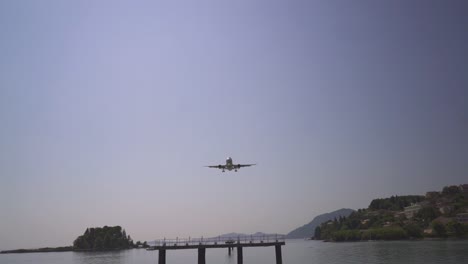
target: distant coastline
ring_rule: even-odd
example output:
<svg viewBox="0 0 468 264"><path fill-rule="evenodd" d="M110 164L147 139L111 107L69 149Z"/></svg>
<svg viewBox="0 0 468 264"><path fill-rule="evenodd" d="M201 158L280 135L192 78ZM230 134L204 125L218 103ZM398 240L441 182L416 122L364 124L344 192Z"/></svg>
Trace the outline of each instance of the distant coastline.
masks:
<svg viewBox="0 0 468 264"><path fill-rule="evenodd" d="M58 252L65 252L74 251L72 246L67 246L63 247L58 247L52 248L54 247L49 247L33 249L24 249L8 250L0 251L0 254L20 253L39 253Z"/></svg>

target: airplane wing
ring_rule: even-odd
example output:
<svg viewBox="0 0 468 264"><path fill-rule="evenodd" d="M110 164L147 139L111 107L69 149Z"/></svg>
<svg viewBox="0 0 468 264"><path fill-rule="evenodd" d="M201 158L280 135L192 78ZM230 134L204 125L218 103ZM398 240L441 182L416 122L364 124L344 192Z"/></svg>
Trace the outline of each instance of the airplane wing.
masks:
<svg viewBox="0 0 468 264"><path fill-rule="evenodd" d="M243 167L247 167L257 165L255 164L239 164L236 166L240 168Z"/></svg>
<svg viewBox="0 0 468 264"><path fill-rule="evenodd" d="M226 166L224 165L213 165L209 166L205 166L205 167L214 168L222 169L226 169Z"/></svg>

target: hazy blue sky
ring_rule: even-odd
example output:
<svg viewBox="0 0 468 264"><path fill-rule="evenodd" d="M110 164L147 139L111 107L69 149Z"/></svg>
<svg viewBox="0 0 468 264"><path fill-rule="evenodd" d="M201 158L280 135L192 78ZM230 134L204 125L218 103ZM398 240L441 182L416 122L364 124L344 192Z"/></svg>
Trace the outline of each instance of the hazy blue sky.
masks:
<svg viewBox="0 0 468 264"><path fill-rule="evenodd" d="M0 6L0 249L68 245L89 226L122 225L135 240L149 240L162 237L211 236L234 231L247 233L258 231L285 233L311 220L315 215L346 207L355 209L367 207L373 198L407 194L420 194L452 184L468 183L468 5L465 1L145 1L3 1ZM228 173L202 167L223 162L231 155L236 163L259 163L254 167Z"/></svg>

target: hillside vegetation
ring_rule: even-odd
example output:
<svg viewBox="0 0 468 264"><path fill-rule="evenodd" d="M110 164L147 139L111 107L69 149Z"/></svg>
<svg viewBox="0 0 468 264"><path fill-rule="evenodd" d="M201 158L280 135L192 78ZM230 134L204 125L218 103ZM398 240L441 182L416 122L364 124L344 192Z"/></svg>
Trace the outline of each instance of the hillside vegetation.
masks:
<svg viewBox="0 0 468 264"><path fill-rule="evenodd" d="M413 239L417 239L427 237L453 237L466 238L468 235L468 226L465 220L460 218L468 212L468 196L465 184L465 189L461 186L445 186L441 192L428 192L426 196L409 195L407 196L393 196L389 198L382 198L373 200L367 209L360 209L352 213L347 217L338 217L326 222L315 228L314 235L315 239L334 241L386 240Z"/></svg>

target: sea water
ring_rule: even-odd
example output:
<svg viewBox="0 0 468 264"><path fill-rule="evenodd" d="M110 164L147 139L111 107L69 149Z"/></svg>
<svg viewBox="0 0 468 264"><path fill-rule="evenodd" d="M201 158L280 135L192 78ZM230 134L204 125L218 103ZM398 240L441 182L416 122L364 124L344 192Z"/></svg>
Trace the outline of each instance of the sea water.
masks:
<svg viewBox="0 0 468 264"><path fill-rule="evenodd" d="M287 240L286 245L282 247L283 264L323 264L364 263L395 264L407 263L422 264L443 264L468 263L468 240L413 241L380 241L336 243L327 243L319 241ZM8 254L0 254L0 264L25 264L29 263L40 264L128 264L132 263L145 264L156 264L158 259L158 251L147 251L143 249L135 249L113 252L75 252ZM275 264L275 247L269 247L261 248L243 248L244 264ZM197 264L197 250L167 250L166 264ZM235 249L229 257L227 249L206 249L206 264L237 263L237 253Z"/></svg>

